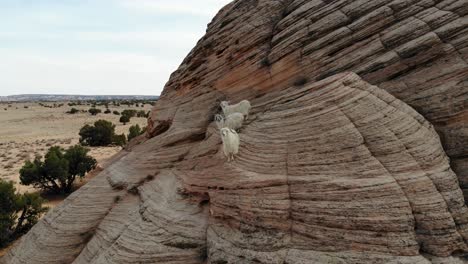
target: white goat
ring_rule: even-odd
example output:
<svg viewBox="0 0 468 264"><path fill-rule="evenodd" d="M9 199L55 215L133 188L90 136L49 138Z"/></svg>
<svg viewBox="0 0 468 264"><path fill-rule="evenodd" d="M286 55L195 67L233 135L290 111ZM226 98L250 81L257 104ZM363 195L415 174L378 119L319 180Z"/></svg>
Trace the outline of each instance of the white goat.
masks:
<svg viewBox="0 0 468 264"><path fill-rule="evenodd" d="M249 114L250 108L251 110L251 105L249 101L248 100L244 100L234 105L229 105L229 102L225 101L223 101L220 103L221 109L222 107L223 112L226 117L234 113L242 113L245 117L245 119L247 119Z"/></svg>
<svg viewBox="0 0 468 264"><path fill-rule="evenodd" d="M234 161L234 156L238 153L240 141L239 136L235 130L228 128L221 128L220 131L223 144L223 151L226 157L228 158L228 162L233 161Z"/></svg>
<svg viewBox="0 0 468 264"><path fill-rule="evenodd" d="M216 126L217 124L218 129L225 128L229 128L235 130L237 130L241 128L244 120L244 115L241 113L233 113L226 117L222 117L224 116L218 114L216 115L215 116Z"/></svg>

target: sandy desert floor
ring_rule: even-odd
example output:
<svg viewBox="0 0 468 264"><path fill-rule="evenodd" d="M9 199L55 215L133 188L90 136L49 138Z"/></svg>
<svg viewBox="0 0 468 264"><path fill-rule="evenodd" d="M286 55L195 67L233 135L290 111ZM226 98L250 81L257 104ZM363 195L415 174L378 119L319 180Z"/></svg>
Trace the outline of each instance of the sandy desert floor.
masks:
<svg viewBox="0 0 468 264"><path fill-rule="evenodd" d="M37 155L43 156L51 146L60 146L66 148L79 142L79 130L86 124L91 124L100 119L108 120L116 124L116 134L128 133L129 127L138 123L141 127L146 126L147 122L146 118L132 118L130 123L124 125L119 122L120 116L112 114L106 114L102 113L94 116L88 113L66 114L71 108L64 101L64 106L57 108L48 108L41 106L37 103L24 103L0 104L0 179L9 180L16 182L16 188L21 192L30 192L35 191L32 187L24 186L19 184L19 170L27 159L32 159ZM119 147L98 147L96 148L91 148L90 155L97 159L100 164L111 157L122 149ZM132 109L150 111L151 105L147 104L143 107L127 106L115 106L109 105L109 109L112 111L116 110L120 112L126 109ZM82 106L72 106L80 110L87 110L92 106L84 105ZM97 106L100 110L105 111L105 106Z"/></svg>

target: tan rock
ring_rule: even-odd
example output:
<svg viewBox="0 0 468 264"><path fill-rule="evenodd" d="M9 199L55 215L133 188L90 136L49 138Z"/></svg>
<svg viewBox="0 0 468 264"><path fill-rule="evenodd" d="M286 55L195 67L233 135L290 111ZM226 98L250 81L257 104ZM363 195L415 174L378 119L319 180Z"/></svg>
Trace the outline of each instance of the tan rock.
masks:
<svg viewBox="0 0 468 264"><path fill-rule="evenodd" d="M468 213L456 173L467 194L468 140L468 65L467 2L463 0L375 0L304 1L241 0L233 2L222 9L209 26L207 33L172 75L150 117L147 141L137 145L49 214L0 262L8 263L455 263L464 261L458 257L468 251ZM221 150L221 141L213 121L219 102L226 99L235 102L248 98L254 107L240 132L241 146L235 162L226 163Z"/></svg>

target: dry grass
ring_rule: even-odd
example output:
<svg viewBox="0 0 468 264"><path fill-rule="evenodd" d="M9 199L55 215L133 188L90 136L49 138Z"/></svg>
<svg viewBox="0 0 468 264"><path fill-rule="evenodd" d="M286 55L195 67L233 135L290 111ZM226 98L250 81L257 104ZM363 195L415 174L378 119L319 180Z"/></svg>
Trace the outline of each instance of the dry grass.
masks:
<svg viewBox="0 0 468 264"><path fill-rule="evenodd" d="M104 119L113 122L116 126L116 133L120 134L124 133L127 134L130 126L138 124L142 127L147 125L147 118L132 118L130 123L124 126L119 121L119 116L115 115L101 114L92 117L89 113L78 113L71 117L65 112L69 110L69 106L58 108L48 108L40 106L38 103L27 103L28 108L23 107L27 104L15 103L8 108L8 111L0 111L0 150L0 179L9 180L19 183L19 170L26 159L32 159L37 155L44 156L47 150L52 146L56 145L65 148L78 143L79 139L78 131L86 124L91 124L100 119ZM100 148L91 148L90 155L97 159L98 163L102 163L121 150L119 147L104 147ZM151 107L149 104L144 107L110 106L111 111L117 111L121 112L125 109L133 109L149 111ZM16 188L21 192L30 191L36 191L30 187L16 184ZM87 110L90 106L73 106L81 110ZM8 104L0 104L0 109L6 107Z"/></svg>

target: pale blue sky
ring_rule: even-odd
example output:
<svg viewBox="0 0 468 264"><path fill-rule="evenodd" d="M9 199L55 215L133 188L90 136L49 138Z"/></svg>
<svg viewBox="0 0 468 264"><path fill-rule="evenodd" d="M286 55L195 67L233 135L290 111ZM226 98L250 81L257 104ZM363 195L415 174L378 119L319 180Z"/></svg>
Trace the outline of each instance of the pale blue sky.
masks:
<svg viewBox="0 0 468 264"><path fill-rule="evenodd" d="M169 77L205 32L208 24L220 8L227 4L231 0L0 0L0 95L6 95L32 93L77 94L137 94L158 95Z"/></svg>

